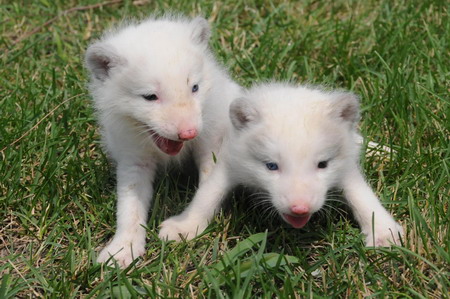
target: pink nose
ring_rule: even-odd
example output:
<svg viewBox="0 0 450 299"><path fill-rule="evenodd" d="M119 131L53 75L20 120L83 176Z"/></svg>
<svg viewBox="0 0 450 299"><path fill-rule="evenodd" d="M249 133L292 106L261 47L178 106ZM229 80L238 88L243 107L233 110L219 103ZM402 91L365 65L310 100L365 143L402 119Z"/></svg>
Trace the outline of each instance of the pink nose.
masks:
<svg viewBox="0 0 450 299"><path fill-rule="evenodd" d="M300 215L306 215L310 213L310 210L308 206L306 205L294 205L291 207L291 211L293 214Z"/></svg>
<svg viewBox="0 0 450 299"><path fill-rule="evenodd" d="M178 138L183 141L191 140L191 139L195 138L198 134L196 129L190 129L188 130L184 130L179 132L178 134Z"/></svg>

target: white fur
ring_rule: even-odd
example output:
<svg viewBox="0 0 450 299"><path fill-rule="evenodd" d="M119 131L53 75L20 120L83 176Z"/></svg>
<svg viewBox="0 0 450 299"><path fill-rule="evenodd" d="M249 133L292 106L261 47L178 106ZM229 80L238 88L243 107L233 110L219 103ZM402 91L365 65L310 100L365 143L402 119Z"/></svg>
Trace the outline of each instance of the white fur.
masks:
<svg viewBox="0 0 450 299"><path fill-rule="evenodd" d="M385 209L363 178L359 168L360 141L356 126L359 115L358 99L352 93L340 92L327 92L312 88L273 83L254 87L244 97L231 103L229 133L217 165L208 179L203 182L189 207L181 214L164 221L159 236L172 240L180 240L180 234L189 240L202 232L217 211L224 196L234 185L241 184L259 188L267 191L272 204L285 221L287 215L299 216L292 211L304 210L308 220L310 215L318 211L324 204L328 190L337 187L343 189L347 200L366 238L366 245L371 246L387 246L391 242L398 243L402 228ZM277 163L279 169L275 171L271 170L265 164L269 162ZM318 168L320 161L329 161L326 168Z"/></svg>
<svg viewBox="0 0 450 299"><path fill-rule="evenodd" d="M113 256L122 267L129 265L135 258L145 253L145 228L150 201L153 193L152 185L158 167L166 164L170 161L185 158L187 153L192 152L200 173L200 181L204 180L214 165L212 152L218 153L226 125L229 121L227 116L230 101L238 96L241 88L231 81L221 67L217 65L208 47L210 31L207 21L203 18L187 19L179 17L168 16L158 19L150 18L140 23L130 24L106 34L98 41L89 46L86 55L86 64L92 75L90 87L102 130L103 140L110 154L117 164L117 230L113 239L99 254L98 261L103 262ZM182 150L173 157L159 149L152 138L151 134L179 142L181 133L196 131L198 135L194 140L185 141ZM159 100L148 101L142 96L155 94ZM194 93L193 87L196 83L200 88Z"/></svg>

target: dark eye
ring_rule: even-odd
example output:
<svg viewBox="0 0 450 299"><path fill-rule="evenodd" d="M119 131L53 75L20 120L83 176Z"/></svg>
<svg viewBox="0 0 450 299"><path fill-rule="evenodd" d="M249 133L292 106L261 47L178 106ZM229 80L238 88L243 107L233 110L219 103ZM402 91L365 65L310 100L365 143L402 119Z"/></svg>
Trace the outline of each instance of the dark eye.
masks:
<svg viewBox="0 0 450 299"><path fill-rule="evenodd" d="M267 163L266 164L267 169L271 171L275 171L279 169L277 163L271 162Z"/></svg>
<svg viewBox="0 0 450 299"><path fill-rule="evenodd" d="M148 101L153 101L158 100L158 96L155 94L145 94L147 95L142 95L143 98Z"/></svg>
<svg viewBox="0 0 450 299"><path fill-rule="evenodd" d="M317 166L318 168L323 169L327 167L328 165L328 161L320 161Z"/></svg>
<svg viewBox="0 0 450 299"><path fill-rule="evenodd" d="M197 92L199 90L199 86L200 85L197 84L193 85L192 90L193 93Z"/></svg>

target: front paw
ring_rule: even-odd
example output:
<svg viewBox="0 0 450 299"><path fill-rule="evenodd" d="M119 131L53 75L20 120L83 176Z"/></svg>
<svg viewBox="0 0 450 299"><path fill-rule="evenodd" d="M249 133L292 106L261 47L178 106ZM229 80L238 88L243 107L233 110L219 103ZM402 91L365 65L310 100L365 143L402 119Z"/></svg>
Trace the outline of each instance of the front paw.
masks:
<svg viewBox="0 0 450 299"><path fill-rule="evenodd" d="M176 241L187 240L191 240L204 231L207 226L207 222L199 219L190 219L182 214L180 215L171 217L161 223L160 227L159 238L162 240L171 240Z"/></svg>
<svg viewBox="0 0 450 299"><path fill-rule="evenodd" d="M128 239L118 238L114 238L111 243L104 248L100 253L96 261L100 263L108 262L108 266L114 266L114 259L121 268L125 268L131 264L133 260L145 254L145 239L141 241L131 241Z"/></svg>
<svg viewBox="0 0 450 299"><path fill-rule="evenodd" d="M400 240L403 235L403 230L402 226L393 220L390 221L381 225L375 225L375 229L367 234L366 241L366 247L388 247L394 244L399 245L401 244Z"/></svg>

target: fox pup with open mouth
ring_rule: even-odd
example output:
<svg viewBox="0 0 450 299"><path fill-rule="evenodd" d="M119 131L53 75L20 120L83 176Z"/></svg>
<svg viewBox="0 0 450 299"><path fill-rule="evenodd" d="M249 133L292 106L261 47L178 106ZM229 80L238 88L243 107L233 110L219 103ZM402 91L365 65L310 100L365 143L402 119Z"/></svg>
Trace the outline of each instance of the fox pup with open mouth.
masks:
<svg viewBox="0 0 450 299"><path fill-rule="evenodd" d="M190 152L199 169L201 183L208 175L214 166L212 153L218 153L228 121L229 102L240 94L240 87L229 79L228 75L216 62L208 46L210 31L207 21L202 18L187 19L173 16L167 16L159 19L150 18L140 23L131 23L107 33L98 41L89 46L86 55L86 64L91 74L90 91L93 98L102 132L103 140L107 150L117 165L117 228L114 238L99 254L98 261L105 262L112 256L123 268L145 252L145 227L153 189L152 185L158 167L165 165L170 161L186 158Z"/></svg>
<svg viewBox="0 0 450 299"><path fill-rule="evenodd" d="M347 92L327 92L314 88L277 83L272 83L253 87L242 97L231 103L229 130L216 166L208 179L201 184L192 202L182 214L170 218L163 222L159 237L170 240L191 239L203 231L220 207L220 203L230 189L237 184L241 184L265 190L269 195L271 203L281 217L294 228L303 228L314 213L321 209L326 200L327 191L333 188L341 188L366 239L367 246L386 246L391 243L398 243L403 230L386 210L364 179L359 166L360 143L356 125L359 118L359 106L357 96Z"/></svg>

